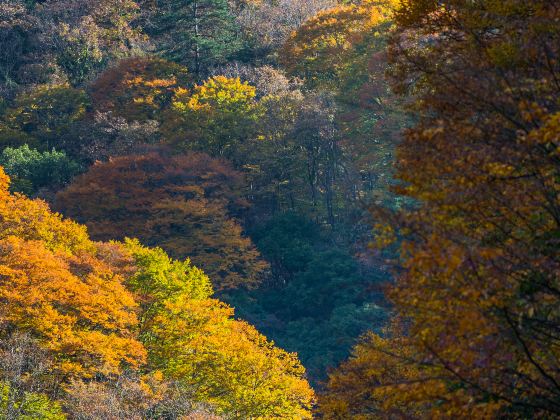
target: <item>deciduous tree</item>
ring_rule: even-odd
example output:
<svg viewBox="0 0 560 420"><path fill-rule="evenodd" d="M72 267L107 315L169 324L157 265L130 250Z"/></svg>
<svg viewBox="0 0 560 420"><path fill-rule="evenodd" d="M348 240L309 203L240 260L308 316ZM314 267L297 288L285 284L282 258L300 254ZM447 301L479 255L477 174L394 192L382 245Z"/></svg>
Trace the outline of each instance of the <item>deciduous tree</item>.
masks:
<svg viewBox="0 0 560 420"><path fill-rule="evenodd" d="M0 267L2 274L0 285L0 298L3 303L0 313L1 335L5 338L14 330L27 332L38 339L42 347L55 354L55 365L52 375L88 377L119 372L124 365L138 366L144 362L145 356L144 348L135 338L134 330L137 324L135 299L125 288L122 277L117 274L103 261L96 256L96 244L90 242L83 227L62 219L59 215L52 213L44 202L30 200L18 195L10 195L7 190L9 181L1 170L0 211Z"/></svg>
<svg viewBox="0 0 560 420"><path fill-rule="evenodd" d="M192 92L186 89L178 89L173 102L174 115L163 129L169 141L183 148L203 151L217 157L225 157L231 159L240 167L243 162L244 151L248 150L250 140L256 138L257 121L262 110L256 98L256 89L252 86L238 78L229 78L222 76L216 76L209 79L202 84L195 86Z"/></svg>
<svg viewBox="0 0 560 420"><path fill-rule="evenodd" d="M310 410L314 395L304 376L304 371L295 354L288 353L278 348L245 322L232 319L233 309L220 301L210 298L212 291L208 278L198 269L185 262L172 261L159 249L152 250L142 247L137 241L128 241L124 247L132 257L137 272L131 277L131 288L141 294L143 311L141 337L148 351L151 366L162 371L166 377L176 381L191 391L194 399L216 407L218 413L233 418L310 418Z"/></svg>
<svg viewBox="0 0 560 420"><path fill-rule="evenodd" d="M148 154L117 158L105 163L98 163L57 196L57 206L67 214L87 224L94 238L104 240L128 236L138 237L150 245L160 246L174 256L183 258L188 257L211 276L217 289L245 286L251 287L257 284L267 265L260 259L259 254L250 240L242 234L242 228L236 220L228 215L228 208L234 213L240 210L244 204L236 193L241 179L239 174L223 161L213 159L203 154L191 154L169 157L161 153L153 152Z"/></svg>
<svg viewBox="0 0 560 420"><path fill-rule="evenodd" d="M398 151L397 174L403 185L397 190L416 201L416 205L398 215L394 224L403 239L399 274L389 296L405 320L416 369L427 367L421 382L402 376L381 381L381 385L396 385L391 402L375 397L367 404L371 409L422 406L423 417L554 417L560 413L558 402L560 391L558 332L560 328L558 282L558 147L559 49L558 6L547 1L454 1L444 2L404 1L396 16L399 29L391 45L392 73L397 91L410 95L411 108L419 120L406 134ZM373 366L370 376L384 371L384 362ZM398 347L386 351L398 355ZM363 392L372 392L367 384Z"/></svg>
<svg viewBox="0 0 560 420"><path fill-rule="evenodd" d="M111 112L113 116L122 117L129 121L160 120L162 111L170 106L174 91L180 87L187 87L190 80L187 69L177 64L158 58L135 57L121 60L116 65L105 70L90 86L93 109L100 113Z"/></svg>

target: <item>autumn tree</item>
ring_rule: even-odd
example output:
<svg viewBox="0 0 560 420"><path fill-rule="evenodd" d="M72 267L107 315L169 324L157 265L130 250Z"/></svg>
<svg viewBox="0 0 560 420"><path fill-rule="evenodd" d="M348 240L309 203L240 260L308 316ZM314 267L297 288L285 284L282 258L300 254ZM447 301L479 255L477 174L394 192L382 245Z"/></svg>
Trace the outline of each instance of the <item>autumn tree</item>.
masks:
<svg viewBox="0 0 560 420"><path fill-rule="evenodd" d="M2 90L10 94L22 87L37 84L69 82L73 87L82 86L106 66L112 60L139 53L143 48L145 40L133 23L139 12L137 3L131 0L58 1L53 2L14 0L2 2L0 9L1 22L0 35L0 68L2 72Z"/></svg>
<svg viewBox="0 0 560 420"><path fill-rule="evenodd" d="M141 295L143 314L140 336L148 351L150 365L192 392L192 399L214 406L218 413L230 418L310 418L310 410L313 399L313 392L304 378L304 371L295 354L288 353L276 347L247 323L233 319L233 309L223 303L211 298L212 290L208 277L187 261L183 262L171 260L161 249L149 249L142 246L136 241L125 242L124 253L130 255L136 272L130 277L130 287Z"/></svg>
<svg viewBox="0 0 560 420"><path fill-rule="evenodd" d="M186 89L177 89L172 106L174 114L169 120L167 126L164 125L163 130L169 142L182 148L203 151L213 156L230 158L239 166L243 161L243 153L247 150L249 141L256 137L256 125L261 109L256 98L256 91L254 87L238 78L229 78L222 76L215 76L196 86L191 91Z"/></svg>
<svg viewBox="0 0 560 420"><path fill-rule="evenodd" d="M379 24L389 22L390 10L389 1L371 1L365 0L356 4L339 5L324 11L319 11L315 16L311 17L292 33L284 45L281 52L281 62L290 74L297 75L305 79L310 86L316 86L327 83L332 84L337 82L337 78L352 62L351 58L354 48L374 27L378 35L377 39L381 38L379 32L387 29ZM369 41L376 41L374 36Z"/></svg>
<svg viewBox="0 0 560 420"><path fill-rule="evenodd" d="M400 129L405 126L407 119L396 99L390 92L384 73L387 67L386 46L392 27L392 10L396 3L391 0L350 2L321 12L309 19L291 35L282 49L281 60L289 74L296 75L303 78L307 86L333 92L336 99L336 117L341 133L340 146L348 163L346 167L347 201L369 197L388 205L395 199L388 192L392 179L391 163L394 157L394 145Z"/></svg>
<svg viewBox="0 0 560 420"><path fill-rule="evenodd" d="M213 159L203 154L190 154L167 158L164 153L153 152L148 154L116 158L108 162L95 164L87 173L80 177L57 197L57 206L68 215L86 223L93 237L100 240L117 239L127 236L138 237L150 245L159 245L176 257L188 257L212 277L217 289L245 286L251 287L257 284L266 267L250 240L242 234L242 229L238 222L228 214L228 210L233 214L242 210L245 205L237 193L241 180L240 175L223 161Z"/></svg>
<svg viewBox="0 0 560 420"><path fill-rule="evenodd" d="M66 377L88 377L119 372L125 364L138 367L145 359L144 347L135 339L134 330L138 321L136 317L136 303L131 293L125 288L122 277L116 273L101 259L96 256L98 246L89 240L84 227L62 219L59 215L52 213L44 202L30 200L21 196L8 194L9 181L2 170L1 174L0 228L0 265L2 272L2 280L0 284L0 297L3 303L0 313L1 337L6 340L14 330L28 333L37 338L41 346L56 357L51 374Z"/></svg>
<svg viewBox="0 0 560 420"><path fill-rule="evenodd" d="M116 65L105 70L90 86L93 109L99 113L111 112L113 116L122 117L129 121L157 120L161 118L161 112L170 106L174 91L180 87L187 87L190 80L187 69L177 64L158 58L144 58L137 57L120 60Z"/></svg>
<svg viewBox="0 0 560 420"><path fill-rule="evenodd" d="M242 165L249 161L244 155L255 136L257 115L259 109L256 97L256 89L236 76L215 75L191 88L180 88L176 90L172 102L171 110L165 115L165 119L161 129L163 142L174 149L195 151L207 153L213 157L226 158L234 163L236 169L240 169Z"/></svg>
<svg viewBox="0 0 560 420"><path fill-rule="evenodd" d="M46 395L38 393L23 393L20 398L14 396L14 392L10 385L6 383L0 382L0 414L5 418L28 418L56 420L63 420L67 418L63 413L59 403L51 401Z"/></svg>
<svg viewBox="0 0 560 420"><path fill-rule="evenodd" d="M468 2L454 1L445 2L405 1L396 14L398 29L391 46L392 75L397 92L410 95L410 104L419 121L406 134L398 151L397 174L403 184L399 191L418 204L396 216L396 232L382 228L388 241L395 234L402 235L400 272L389 296L404 319L416 368L430 367L420 382L403 375L381 380L381 385L398 385L389 405L380 398L371 398L369 409L422 406L423 417L553 417L559 415L558 316L558 168L557 150L559 78L557 6L547 1ZM373 365L369 376L376 376L385 368L383 363ZM377 386L365 383L364 392L374 392ZM398 354L398 347L385 347L388 354Z"/></svg>
<svg viewBox="0 0 560 420"><path fill-rule="evenodd" d="M28 83L43 83L47 81L52 70L44 46L41 40L41 32L42 26L40 20L29 11L27 1L15 1L3 2L0 7L0 89L3 97L8 98L22 86Z"/></svg>
<svg viewBox="0 0 560 420"><path fill-rule="evenodd" d="M106 112L96 112L88 118L81 120L72 126L63 136L64 151L83 166L89 166L98 161L106 161L113 157L142 153L148 148L158 143L160 139L159 122L155 120L137 121L129 121L123 117L113 115L111 111Z"/></svg>
<svg viewBox="0 0 560 420"><path fill-rule="evenodd" d="M47 2L43 4L35 4L36 13L45 23L48 29L45 35L50 37L48 45L52 51L56 65L61 69L72 86L82 86L107 66L110 61L132 55L141 51L144 40L139 30L135 27L134 22L138 17L139 11L139 5L134 0L114 0L70 1L64 0L55 2Z"/></svg>
<svg viewBox="0 0 560 420"><path fill-rule="evenodd" d="M336 5L336 0L310 0L303 2L296 0L257 0L253 1L235 1L232 9L242 33L243 49L240 53L242 60L252 62L275 61L274 55L279 50L290 35L292 31L297 30L306 20L322 10L331 8Z"/></svg>
<svg viewBox="0 0 560 420"><path fill-rule="evenodd" d="M25 143L48 150L54 147L60 148L65 146L63 140L63 134L75 123L84 117L89 103L89 98L83 90L73 88L67 85L41 85L28 92L22 93L16 97L12 105L6 109L0 121L0 140L6 145L21 146Z"/></svg>
<svg viewBox="0 0 560 420"><path fill-rule="evenodd" d="M441 383L434 378L435 374L429 365L423 366L408 338L403 335L403 330L396 325L398 321L385 330L383 336L372 333L365 334L354 347L348 360L344 362L330 375L326 388L319 401L319 410L325 419L362 418L417 418L422 416L428 408L426 401L418 398L418 392L424 392L424 398L436 395L441 392ZM408 390L403 391L402 383L409 384Z"/></svg>
<svg viewBox="0 0 560 420"><path fill-rule="evenodd" d="M41 418L64 419L59 401L54 401L55 390L59 385L56 380L51 374L54 361L53 355L41 347L40 343L28 333L17 331L7 337L3 337L0 343L0 414L2 418Z"/></svg>
<svg viewBox="0 0 560 420"><path fill-rule="evenodd" d="M245 322L233 320L233 309L211 297L213 291L208 277L188 261L174 261L160 248L146 248L136 240L109 243L91 242L85 228L50 211L44 202L8 193L9 179L0 170L0 273L0 298L3 304L0 315L0 413L8 417L64 419L66 413L77 418L119 417L136 418L161 417L215 418L214 411L232 418L283 417L309 418L313 395L297 357L276 347Z"/></svg>

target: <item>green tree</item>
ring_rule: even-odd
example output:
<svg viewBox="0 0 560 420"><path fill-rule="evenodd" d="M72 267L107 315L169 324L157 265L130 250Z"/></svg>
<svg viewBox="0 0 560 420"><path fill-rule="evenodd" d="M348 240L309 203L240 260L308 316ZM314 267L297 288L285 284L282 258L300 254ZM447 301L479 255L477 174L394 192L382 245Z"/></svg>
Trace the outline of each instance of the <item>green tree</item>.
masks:
<svg viewBox="0 0 560 420"><path fill-rule="evenodd" d="M188 261L182 262L170 260L162 250L142 247L139 242L127 240L125 247L132 257L137 271L130 278L130 287L142 296L142 315L141 338L148 351L150 365L176 381L183 387L191 389L196 400L215 406L220 414L233 419L258 418L310 418L310 406L314 399L312 390L304 377L305 371L295 355L276 347L249 324L232 318L234 310L218 300L211 299L212 290L208 277Z"/></svg>
<svg viewBox="0 0 560 420"><path fill-rule="evenodd" d="M72 160L63 152L59 152L53 149L51 152L40 152L25 145L18 148L7 147L2 152L0 156L0 164L11 178L12 182L11 187L12 191L21 192L30 195L35 193L40 189L46 187L56 188L62 186L73 178L81 169L79 164Z"/></svg>
<svg viewBox="0 0 560 420"><path fill-rule="evenodd" d="M156 0L153 12L154 27L147 27L147 31L156 39L162 54L166 58L184 65L200 80L206 76L210 67L223 63L241 47L237 35L237 31L234 18L230 12L227 0Z"/></svg>
<svg viewBox="0 0 560 420"><path fill-rule="evenodd" d="M237 311L244 319L248 319L283 347L291 351L297 351L312 380L319 381L323 379L328 368L337 364L346 357L356 338L370 328L379 329L386 319L388 311L382 306L383 300L377 291L388 276L380 270L361 272L358 262L341 246L333 245L334 236L322 231L320 227L310 220L294 213L287 213L276 217L252 231L252 236L259 249L271 264L272 280L262 287L248 293L226 292L221 295L223 299L235 306Z"/></svg>

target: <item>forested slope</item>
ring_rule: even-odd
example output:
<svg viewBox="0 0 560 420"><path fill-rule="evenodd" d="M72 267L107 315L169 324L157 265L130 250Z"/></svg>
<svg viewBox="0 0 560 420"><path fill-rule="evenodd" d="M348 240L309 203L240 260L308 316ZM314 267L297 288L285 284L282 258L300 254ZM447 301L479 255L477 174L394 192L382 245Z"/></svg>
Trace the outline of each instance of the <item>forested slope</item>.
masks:
<svg viewBox="0 0 560 420"><path fill-rule="evenodd" d="M0 3L0 291L0 418L289 418L552 418L560 416L558 238L560 215L558 176L560 4L555 0L5 0Z"/></svg>
<svg viewBox="0 0 560 420"><path fill-rule="evenodd" d="M382 289L391 276L385 264L386 254L368 252L372 225L365 205L372 200L391 209L403 204L388 188L392 183L391 164L395 140L406 121L383 76L386 66L385 48L392 22L390 2L185 0L152 0L38 1L10 0L0 3L0 165L5 172L2 196L0 341L5 361L0 367L2 415L11 418L211 418L304 418L310 416L315 398L309 382L319 389L329 370L345 359L358 336L371 329L379 331L389 315ZM256 326L272 343L242 319Z"/></svg>

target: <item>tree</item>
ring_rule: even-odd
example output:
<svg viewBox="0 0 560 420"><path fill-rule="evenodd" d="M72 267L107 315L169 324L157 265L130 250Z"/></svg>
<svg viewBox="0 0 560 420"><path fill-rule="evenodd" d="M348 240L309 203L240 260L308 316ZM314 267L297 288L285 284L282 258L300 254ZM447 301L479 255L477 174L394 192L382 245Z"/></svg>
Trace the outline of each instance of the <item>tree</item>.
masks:
<svg viewBox="0 0 560 420"><path fill-rule="evenodd" d="M100 113L111 112L113 116L122 117L129 121L159 120L163 111L171 105L171 101L176 89L187 86L190 80L187 69L177 64L158 58L142 58L136 57L121 60L116 65L105 70L90 86L93 108Z"/></svg>
<svg viewBox="0 0 560 420"><path fill-rule="evenodd" d="M175 257L188 257L211 276L217 290L241 286L252 287L258 283L267 266L250 240L242 235L242 229L236 220L228 215L228 207L233 213L241 211L244 204L237 194L241 181L240 174L236 172L225 161L215 160L203 154L190 154L167 158L164 153L153 152L148 154L117 158L105 163L98 163L57 196L57 207L68 215L86 223L93 237L102 240L132 236L138 237L150 245L159 245Z"/></svg>
<svg viewBox="0 0 560 420"><path fill-rule="evenodd" d="M29 334L16 331L8 337L2 337L0 344L0 414L1 418L19 418L30 419L34 418L61 419L67 418L62 414L59 402L54 401L56 390L60 385L51 374L54 362L54 356L40 346L40 342Z"/></svg>
<svg viewBox="0 0 560 420"><path fill-rule="evenodd" d="M167 137L170 142L184 148L203 151L217 157L225 157L233 160L239 167L243 162L243 153L248 147L248 142L256 136L256 123L261 112L261 108L256 100L256 89L238 78L233 79L222 76L216 76L209 79L200 85L196 85L192 92L185 89L178 89L173 102L173 110L175 114L170 120L167 127L163 127L164 134L170 133Z"/></svg>
<svg viewBox="0 0 560 420"><path fill-rule="evenodd" d="M347 202L368 197L388 205L394 205L395 197L387 191L393 182L391 163L394 158L394 148L398 134L408 120L401 110L395 96L389 92L389 86L383 75L387 66L386 45L393 24L391 16L396 3L391 0L357 2L338 6L319 13L305 22L286 42L281 53L281 60L289 73L303 78L307 86L317 89L325 89L333 93L336 100L336 116L341 138L339 146L344 154Z"/></svg>
<svg viewBox="0 0 560 420"><path fill-rule="evenodd" d="M132 372L128 371L108 381L99 382L75 380L66 386L66 392L64 400L64 409L74 418L78 418L82 420L94 420L102 418L124 418L136 420L151 418L185 418L218 420L217 416L213 415L212 410L208 405L194 401L192 393L182 387L177 383L165 379L160 371L155 371L147 373Z"/></svg>
<svg viewBox="0 0 560 420"><path fill-rule="evenodd" d="M16 149L9 147L5 148L0 156L0 164L11 178L12 181L11 186L13 191L22 192L29 195L33 195L43 188L60 188L70 181L81 169L79 165L74 161L68 158L64 152L57 152L54 148L52 152L40 152L25 145Z"/></svg>
<svg viewBox="0 0 560 420"><path fill-rule="evenodd" d="M61 216L51 213L46 203L8 194L9 180L1 170L0 235L0 268L2 275L0 286L0 298L3 303L0 313L0 335L4 340L14 330L27 332L38 339L41 346L57 356L51 375L63 377L88 377L119 372L124 365L139 366L144 362L145 354L143 346L135 339L134 330L138 321L136 317L136 303L131 293L127 291L120 276L110 269L104 261L97 257L97 246L88 239L84 228L72 222L62 220Z"/></svg>
<svg viewBox="0 0 560 420"><path fill-rule="evenodd" d="M198 81L207 76L210 67L223 63L231 55L239 49L239 41L237 37L235 21L230 12L227 0L159 0L153 3L151 18L155 24L147 27L148 33L157 40L163 57L186 66L195 76Z"/></svg>
<svg viewBox="0 0 560 420"><path fill-rule="evenodd" d="M291 33L296 30L309 18L324 9L332 8L337 2L333 0L310 0L303 2L296 0L259 0L255 1L235 1L236 5L232 8L236 17L236 21L242 30L244 49L237 55L241 60L255 63L276 61L274 55L282 46Z"/></svg>
<svg viewBox="0 0 560 420"><path fill-rule="evenodd" d="M106 66L110 60L140 52L145 41L133 24L138 12L138 6L133 0L105 0L83 1L64 0L53 2L14 0L3 1L0 7L1 24L0 31L0 70L2 74L2 90L8 93L10 97L22 87L38 84L69 82L73 87L82 86Z"/></svg>
<svg viewBox="0 0 560 420"><path fill-rule="evenodd" d="M142 153L160 141L159 122L154 120L138 121L127 121L124 117L113 116L111 111L103 113L97 112L90 118L82 120L75 124L71 128L63 137L64 148L68 155L80 162L84 166L89 166L98 161L106 161L113 157Z"/></svg>
<svg viewBox="0 0 560 420"><path fill-rule="evenodd" d="M387 312L382 298L373 291L390 277L379 269L366 272L343 246L332 244L336 236L324 231L311 220L295 213L280 213L268 222L253 228L251 234L258 248L271 264L272 275L268 282L251 292L231 291L222 294L222 298L235 307L238 314L255 325L265 334L285 349L298 352L299 357L306 367L310 380L317 383L324 380L329 367L335 366L347 357L356 338L371 328L379 331L386 320Z"/></svg>
<svg viewBox="0 0 560 420"><path fill-rule="evenodd" d="M46 395L34 393L24 393L21 399L14 399L12 388L6 383L0 381L0 415L6 418L10 418L26 420L36 419L47 420L62 420L66 419L59 404L49 400Z"/></svg>
<svg viewBox="0 0 560 420"><path fill-rule="evenodd" d="M76 1L65 0L37 6L37 12L47 24L49 28L47 35L51 37L49 44L53 52L56 63L62 70L72 86L82 86L105 67L110 61L139 53L144 42L142 35L134 25L134 21L138 18L139 6L134 0L110 0Z"/></svg>
<svg viewBox="0 0 560 420"><path fill-rule="evenodd" d="M210 297L212 291L208 278L198 269L190 265L189 261L181 262L170 260L161 249L150 249L143 247L136 241L128 240L125 245L125 250L132 258L137 270L130 280L131 288L141 294L143 311L141 331L141 338L148 350L150 365L162 371L166 377L177 381L191 391L194 399L216 407L218 414L223 414L229 418L310 418L310 410L313 399L313 392L304 378L304 371L295 354L288 353L276 347L252 327L244 322L232 319L233 311L230 307Z"/></svg>
<svg viewBox="0 0 560 420"><path fill-rule="evenodd" d="M309 86L315 87L326 84L335 87L339 76L352 62L351 58L355 46L375 27L375 32L386 30L388 25L390 13L390 1L366 0L357 4L339 5L326 11L321 11L306 21L292 33L284 45L281 52L281 62L286 68L289 74L296 75L303 78ZM377 40L373 36L369 41L378 42L381 37L378 32Z"/></svg>
<svg viewBox="0 0 560 420"><path fill-rule="evenodd" d="M385 379L380 375L387 364L375 364L369 374L381 378L381 385L398 385L389 403L377 397L368 402L369 409L421 406L422 417L553 417L558 415L559 382L558 347L559 316L558 285L558 158L557 154L559 51L558 7L546 1L405 2L396 13L398 28L390 48L393 81L397 92L409 95L410 106L419 120L406 134L398 150L397 175L403 185L397 190L417 203L396 215L388 235L402 238L399 276L388 294L406 323L405 335L410 338L415 369L422 369L422 381L402 375ZM398 355L398 346L386 351Z"/></svg>
<svg viewBox="0 0 560 420"><path fill-rule="evenodd" d="M10 194L8 177L0 169L0 302L0 411L11 418L63 419L62 406L70 416L79 418L124 417L130 418L194 416L213 418L214 411L232 418L281 417L309 418L313 392L304 377L304 370L296 356L277 348L248 324L232 319L233 311L220 301L210 298L213 292L208 277L188 261L171 260L161 248L152 249L144 247L137 241L103 243L90 241L84 227L51 212L44 202Z"/></svg>
<svg viewBox="0 0 560 420"><path fill-rule="evenodd" d="M52 70L40 35L44 27L41 21L28 10L28 4L24 1L13 0L4 2L0 5L0 90L3 97L8 98L21 86L30 83L45 83Z"/></svg>
<svg viewBox="0 0 560 420"><path fill-rule="evenodd" d="M61 148L65 146L61 141L65 132L76 122L85 116L89 100L85 92L66 85L43 85L35 88L29 92L22 93L16 97L13 106L6 110L0 124L0 136L10 140L13 135L13 131L20 132L20 136L24 138L29 145L36 146L48 150L54 147ZM21 146L21 143L14 146Z"/></svg>
<svg viewBox="0 0 560 420"><path fill-rule="evenodd" d="M388 416L399 418L418 418L428 409L424 399L428 396L438 395L442 388L440 382L434 379L429 367L422 367L415 351L409 340L395 329L396 322L385 333L385 338L373 333L365 334L354 348L351 357L331 373L325 392L320 396L319 409L325 419L359 418L381 418ZM402 383L410 384L407 390L403 390Z"/></svg>

